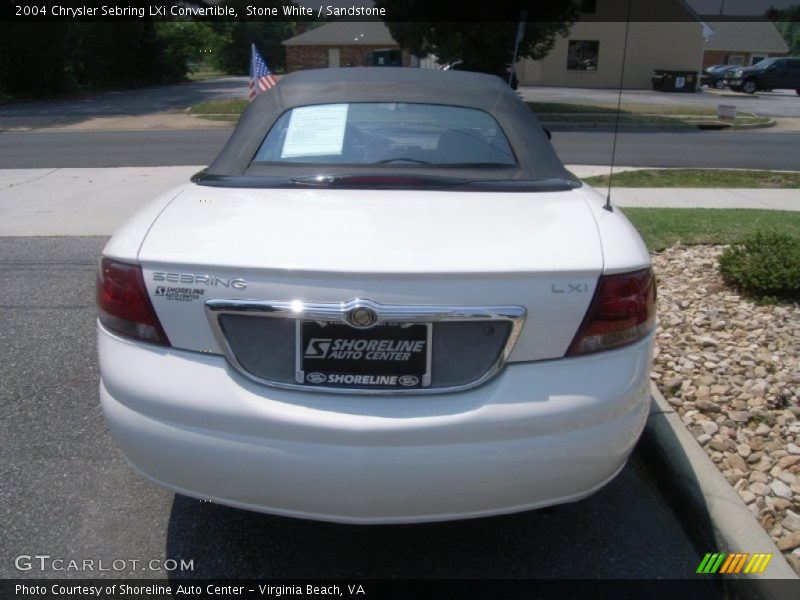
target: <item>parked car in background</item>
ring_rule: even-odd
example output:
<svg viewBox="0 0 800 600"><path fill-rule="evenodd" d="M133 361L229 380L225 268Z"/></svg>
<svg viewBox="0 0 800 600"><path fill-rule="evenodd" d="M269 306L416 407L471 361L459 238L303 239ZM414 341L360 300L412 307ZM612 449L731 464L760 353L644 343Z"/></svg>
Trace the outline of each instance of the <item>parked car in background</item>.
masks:
<svg viewBox="0 0 800 600"><path fill-rule="evenodd" d="M723 65L716 65L706 68L701 72L700 81L701 85L705 85L719 89L724 89L726 86L725 73L732 69L742 68L734 65L721 64Z"/></svg>
<svg viewBox="0 0 800 600"><path fill-rule="evenodd" d="M240 508L304 518L353 523L397 523L445 520L515 512L582 499L608 484L626 464L649 415L651 359L655 322L655 281L647 248L625 216L564 168L532 110L493 74L399 68L316 69L292 73L250 103L218 159L189 182L165 193L119 229L104 249L97 280L100 399L110 429L132 467L154 482L183 494Z"/></svg>
<svg viewBox="0 0 800 600"><path fill-rule="evenodd" d="M786 89L794 89L800 96L800 57L775 57L761 60L757 64L750 67L729 70L725 75L725 79L729 88L735 91L742 91L751 95L759 90Z"/></svg>

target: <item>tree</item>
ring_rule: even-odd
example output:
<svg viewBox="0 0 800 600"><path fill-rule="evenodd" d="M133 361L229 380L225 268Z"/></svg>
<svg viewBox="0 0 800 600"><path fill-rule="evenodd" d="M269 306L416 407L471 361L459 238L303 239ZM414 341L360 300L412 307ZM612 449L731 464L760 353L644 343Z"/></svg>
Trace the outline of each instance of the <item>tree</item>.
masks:
<svg viewBox="0 0 800 600"><path fill-rule="evenodd" d="M793 56L800 54L800 6L793 6L780 10L772 8L766 12L766 17L773 21L789 47L789 54Z"/></svg>
<svg viewBox="0 0 800 600"><path fill-rule="evenodd" d="M189 61L199 59L205 49L212 45L214 35L208 23L187 20L159 21L147 17L143 19L120 21L0 22L0 101L4 96L33 98L72 93L81 89L112 89L181 81L185 79ZM208 4L202 0L193 0L194 4L203 6ZM176 4L181 0L164 0L169 4ZM63 4L78 4L64 0Z"/></svg>
<svg viewBox="0 0 800 600"><path fill-rule="evenodd" d="M187 70L195 70L204 60L207 54L220 44L210 23L198 21L167 21L156 23L156 30L161 48L162 77L165 82L180 81L185 78Z"/></svg>
<svg viewBox="0 0 800 600"><path fill-rule="evenodd" d="M512 62L518 24L522 10L528 10L525 34L519 46L518 58L541 59L549 53L558 38L567 34L579 14L578 4L572 0L518 0L503 3L501 7L494 3L483 0L463 0L457 3L434 3L429 0L375 0L376 6L386 8L388 26L392 35L401 47L419 56L435 54L441 64L462 60L461 69L500 74ZM460 15L469 18L469 22L457 22Z"/></svg>
<svg viewBox="0 0 800 600"><path fill-rule="evenodd" d="M268 65L272 70L285 67L285 50L281 42L293 36L296 30L296 23L283 21L268 21L234 20L230 21L210 23L218 37L219 42L215 48L213 60L218 68L227 73L244 75L248 73L251 56L251 44L255 43ZM235 8L240 16L246 14L246 6L249 0L227 0L221 4ZM261 8L269 6L280 8L284 2L280 0L273 0L259 3Z"/></svg>
<svg viewBox="0 0 800 600"><path fill-rule="evenodd" d="M293 36L295 29L294 23L288 22L252 22L232 21L221 23L212 23L218 34L219 42L214 51L213 61L218 68L226 73L242 75L247 74L249 70L251 55L251 44L255 43L258 49L271 69L283 68L285 64L285 50L280 42Z"/></svg>
<svg viewBox="0 0 800 600"><path fill-rule="evenodd" d="M211 31L206 23L185 21L175 22L158 22L144 20L117 22L44 22L0 23L0 96L43 97L74 92L80 89L112 89L184 81L189 60L199 58L203 49L210 44Z"/></svg>
<svg viewBox="0 0 800 600"><path fill-rule="evenodd" d="M95 88L121 88L138 86L161 82L161 48L153 21L126 21L122 22L85 22L77 23L78 34L76 38L75 57L69 67L73 69L78 83Z"/></svg>
<svg viewBox="0 0 800 600"><path fill-rule="evenodd" d="M36 97L59 94L72 88L75 82L75 74L72 64L75 52L76 24L24 22L17 23L9 22L0 22L0 97L7 95L31 98Z"/></svg>

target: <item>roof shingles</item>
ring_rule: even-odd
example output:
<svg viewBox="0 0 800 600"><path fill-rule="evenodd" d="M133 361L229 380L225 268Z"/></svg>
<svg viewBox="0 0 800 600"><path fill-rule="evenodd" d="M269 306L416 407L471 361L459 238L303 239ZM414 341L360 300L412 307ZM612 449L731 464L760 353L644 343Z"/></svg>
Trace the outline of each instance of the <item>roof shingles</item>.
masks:
<svg viewBox="0 0 800 600"><path fill-rule="evenodd" d="M757 52L772 53L786 53L790 50L780 33L771 21L764 20L762 21L712 21L711 23L714 33L705 44L705 50L722 51Z"/></svg>
<svg viewBox="0 0 800 600"><path fill-rule="evenodd" d="M283 41L283 46L296 46L311 45L315 46L338 45L375 45L396 46L397 44L385 24L380 21L335 21L310 30Z"/></svg>

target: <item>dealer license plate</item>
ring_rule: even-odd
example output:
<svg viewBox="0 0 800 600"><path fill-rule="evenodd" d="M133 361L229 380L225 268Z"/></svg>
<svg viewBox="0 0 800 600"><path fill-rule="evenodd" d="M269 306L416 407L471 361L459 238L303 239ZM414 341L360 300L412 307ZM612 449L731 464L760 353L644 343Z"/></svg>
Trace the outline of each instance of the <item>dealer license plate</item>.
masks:
<svg viewBox="0 0 800 600"><path fill-rule="evenodd" d="M339 322L321 321L298 321L296 335L296 382L311 386L351 388L399 389L422 388L430 386L432 324L406 323L383 323L368 329L359 329Z"/></svg>

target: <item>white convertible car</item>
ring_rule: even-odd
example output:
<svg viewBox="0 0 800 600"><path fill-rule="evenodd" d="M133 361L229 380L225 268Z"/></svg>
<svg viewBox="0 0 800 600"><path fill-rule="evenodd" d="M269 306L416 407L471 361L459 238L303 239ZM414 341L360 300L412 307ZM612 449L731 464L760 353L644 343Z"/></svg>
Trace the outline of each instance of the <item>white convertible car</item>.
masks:
<svg viewBox="0 0 800 600"><path fill-rule="evenodd" d="M111 431L133 468L156 483L186 495L241 508L296 517L352 523L396 523L446 520L514 512L581 499L605 485L622 469L643 428L648 413L655 288L648 252L634 228L619 211L604 209L604 199L564 169L536 117L505 83L495 76L453 71L355 68L293 73L252 102L218 159L190 182L162 195L120 228L104 249L98 276L100 399Z"/></svg>

